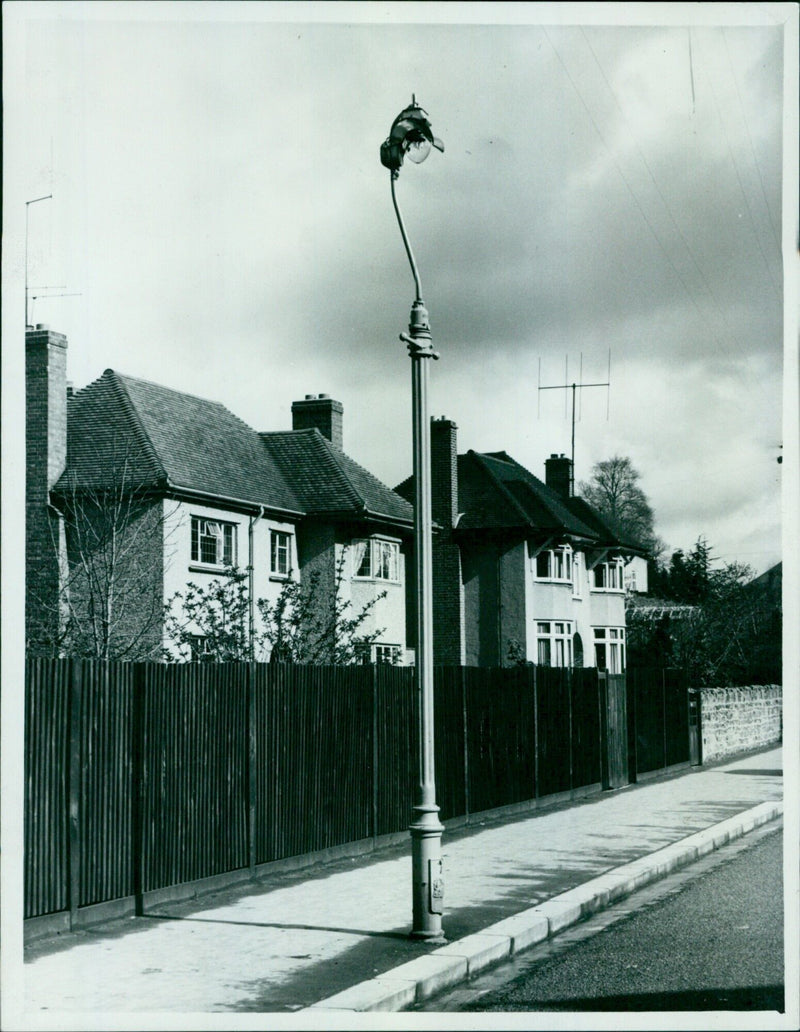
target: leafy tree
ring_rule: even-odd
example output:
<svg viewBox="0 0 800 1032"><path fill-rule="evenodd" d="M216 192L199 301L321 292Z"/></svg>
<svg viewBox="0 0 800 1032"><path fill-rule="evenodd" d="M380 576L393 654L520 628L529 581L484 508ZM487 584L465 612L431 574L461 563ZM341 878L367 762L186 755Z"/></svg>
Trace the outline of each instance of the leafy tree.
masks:
<svg viewBox="0 0 800 1032"><path fill-rule="evenodd" d="M664 614L654 621L646 608L630 604L626 614L630 665L678 666L688 670L694 686L735 685L781 681L781 611L768 593L752 583L753 571L747 565L734 562L715 567L708 542L701 537L690 552L674 551L668 566L659 570L651 585L653 593L667 603Z"/></svg>
<svg viewBox="0 0 800 1032"><path fill-rule="evenodd" d="M628 457L615 456L610 459L596 463L592 469L590 480L579 484L579 491L582 497L617 526L625 538L640 545L653 556L658 556L665 548L664 544L654 533L654 514L645 494L639 485L640 475Z"/></svg>
<svg viewBox="0 0 800 1032"><path fill-rule="evenodd" d="M218 662L254 659L262 661L336 665L360 662L371 645L379 639L383 629L366 632L363 626L376 605L386 594L385 589L354 613L342 590L347 550L343 550L336 565L332 597L324 597L318 572L313 572L301 583L293 579L285 581L276 600L257 599L254 604L262 620L251 641L249 629L250 607L247 573L234 566L204 587L190 582L185 592L177 592L166 606L166 630L173 647L164 653L167 660L200 658Z"/></svg>

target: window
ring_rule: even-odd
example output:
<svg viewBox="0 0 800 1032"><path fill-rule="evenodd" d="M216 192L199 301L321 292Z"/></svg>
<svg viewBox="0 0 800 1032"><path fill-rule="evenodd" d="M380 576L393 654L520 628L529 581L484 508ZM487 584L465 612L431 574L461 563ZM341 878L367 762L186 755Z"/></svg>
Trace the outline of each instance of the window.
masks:
<svg viewBox="0 0 800 1032"><path fill-rule="evenodd" d="M214 662L216 657L211 648L209 639L205 636L201 635L189 635L189 643L191 651L191 662Z"/></svg>
<svg viewBox="0 0 800 1032"><path fill-rule="evenodd" d="M580 552L573 553L572 570L572 578L573 598L582 598L582 561Z"/></svg>
<svg viewBox="0 0 800 1032"><path fill-rule="evenodd" d="M605 591L624 591L623 574L623 562L620 557L603 563L599 563L593 568L594 582L594 590Z"/></svg>
<svg viewBox="0 0 800 1032"><path fill-rule="evenodd" d="M191 561L207 565L220 567L236 565L236 525L198 517L192 517L191 532Z"/></svg>
<svg viewBox="0 0 800 1032"><path fill-rule="evenodd" d="M399 582L399 543L377 539L355 541L355 577L360 578L376 579Z"/></svg>
<svg viewBox="0 0 800 1032"><path fill-rule="evenodd" d="M360 663L365 664L385 664L396 665L400 659L400 645L390 644L376 643L374 644L361 644L356 646L356 654Z"/></svg>
<svg viewBox="0 0 800 1032"><path fill-rule="evenodd" d="M542 580L552 580L566 582L572 581L572 549L567 545L553 550L543 550L537 554L535 562L536 578Z"/></svg>
<svg viewBox="0 0 800 1032"><path fill-rule="evenodd" d="M594 627L595 662L598 669L606 670L610 673L622 673L625 669L625 629L614 627Z"/></svg>
<svg viewBox="0 0 800 1032"><path fill-rule="evenodd" d="M283 577L289 577L291 566L291 535L285 532L271 530L271 549L270 570L272 575Z"/></svg>
<svg viewBox="0 0 800 1032"><path fill-rule="evenodd" d="M537 664L542 666L559 667L572 666L572 625L570 621L539 621L537 625Z"/></svg>

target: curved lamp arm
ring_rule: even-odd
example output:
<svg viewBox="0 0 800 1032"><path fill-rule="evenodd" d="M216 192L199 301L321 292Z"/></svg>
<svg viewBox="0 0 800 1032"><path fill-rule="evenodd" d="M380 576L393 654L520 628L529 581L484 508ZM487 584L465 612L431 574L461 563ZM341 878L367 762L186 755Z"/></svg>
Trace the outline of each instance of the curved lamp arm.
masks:
<svg viewBox="0 0 800 1032"><path fill-rule="evenodd" d="M398 171L393 169L390 173L392 200L398 223L415 282L416 294L416 301L421 302L422 300L420 279L415 259L405 228L401 213L398 204L396 196L395 182L398 177Z"/></svg>

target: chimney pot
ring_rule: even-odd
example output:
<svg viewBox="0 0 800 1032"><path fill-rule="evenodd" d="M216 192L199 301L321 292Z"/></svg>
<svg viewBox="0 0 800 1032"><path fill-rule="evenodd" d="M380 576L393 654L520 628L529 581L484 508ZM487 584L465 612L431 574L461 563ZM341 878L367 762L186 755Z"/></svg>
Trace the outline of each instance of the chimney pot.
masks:
<svg viewBox="0 0 800 1032"><path fill-rule="evenodd" d="M49 324L45 323L36 323L36 331L45 331L49 330Z"/></svg>

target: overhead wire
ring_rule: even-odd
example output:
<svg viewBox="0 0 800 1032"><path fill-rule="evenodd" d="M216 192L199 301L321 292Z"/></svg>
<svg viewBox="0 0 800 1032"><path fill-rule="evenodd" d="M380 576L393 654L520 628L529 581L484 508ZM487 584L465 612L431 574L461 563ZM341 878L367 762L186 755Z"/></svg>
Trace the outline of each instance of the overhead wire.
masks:
<svg viewBox="0 0 800 1032"><path fill-rule="evenodd" d="M545 28L544 33L576 94L589 117L598 136L656 243L669 264L701 321L709 327L719 350L723 351L725 346L718 332L701 309L694 294L646 213L629 179L625 174L604 137L590 108L555 44ZM668 204L652 170L632 133L634 145L666 212L705 288L713 308L728 332L728 340L735 340L744 358L748 350L745 343L739 340L735 331L717 300L704 272ZM627 124L627 119L620 103L590 42L581 27L580 31L611 96L623 119Z"/></svg>
<svg viewBox="0 0 800 1032"><path fill-rule="evenodd" d="M736 68L731 55L726 31L723 26L722 33L728 60L742 117L742 121L746 131L754 166L758 175L761 192L763 198L779 261L782 261L782 250L780 230L776 223L769 201L759 161L756 153L744 103L741 96Z"/></svg>

